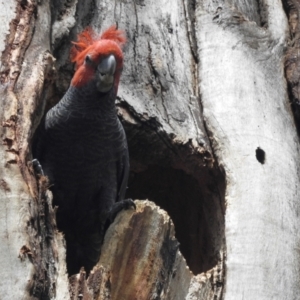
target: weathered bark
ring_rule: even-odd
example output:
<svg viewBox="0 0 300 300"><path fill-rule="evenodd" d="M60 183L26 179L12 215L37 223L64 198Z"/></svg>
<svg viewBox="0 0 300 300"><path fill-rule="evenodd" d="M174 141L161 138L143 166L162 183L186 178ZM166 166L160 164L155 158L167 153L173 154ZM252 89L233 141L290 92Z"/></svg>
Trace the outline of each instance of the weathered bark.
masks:
<svg viewBox="0 0 300 300"><path fill-rule="evenodd" d="M11 1L2 3L3 9L7 14L7 23L1 25L1 47L2 51L1 62L1 137L3 143L1 147L1 229L2 242L0 247L3 254L0 259L1 273L4 279L1 283L1 299L25 299L37 298L41 299L54 298L58 290L62 297L68 293L67 277L65 273L64 254L64 249L61 235L56 233L54 216L50 198L45 191L46 179L41 179L38 185L33 175L29 162L31 158L30 149L30 140L35 126L38 120L36 113L42 114L44 88L51 77L53 65L53 58L50 52L50 42L51 18L49 3L44 3L39 5L35 2Z"/></svg>
<svg viewBox="0 0 300 300"><path fill-rule="evenodd" d="M298 202L299 172L299 142L289 102L283 67L289 31L286 15L280 1L256 1L244 0L208 1L204 0L122 1L91 0L85 1L12 1L1 4L3 21L0 27L1 71L1 107L0 112L2 145L0 149L0 233L2 237L0 262L2 279L0 285L1 299L262 299L296 299L299 293L299 206ZM125 65L116 105L127 134L131 161L131 173L127 196L136 199L149 199L166 211L161 210L151 202L137 202L137 211L121 212L107 231L99 263L87 279L83 271L71 278L69 291L62 234L57 232L46 178L35 178L31 165L31 140L35 129L45 110L59 100L68 87L74 70L69 60L70 43L85 26L91 26L98 32L115 22L127 32L128 42L125 49ZM298 102L298 40L297 1L284 1L294 41L286 57L286 71L291 99Z"/></svg>

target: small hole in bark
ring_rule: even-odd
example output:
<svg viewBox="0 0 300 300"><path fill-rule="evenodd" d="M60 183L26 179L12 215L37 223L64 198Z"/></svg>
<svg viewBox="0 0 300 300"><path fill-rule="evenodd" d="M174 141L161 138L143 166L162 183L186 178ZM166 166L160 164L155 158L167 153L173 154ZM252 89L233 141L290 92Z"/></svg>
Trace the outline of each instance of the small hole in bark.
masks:
<svg viewBox="0 0 300 300"><path fill-rule="evenodd" d="M20 4L23 10L24 9L25 10L28 3L27 0L21 0Z"/></svg>
<svg viewBox="0 0 300 300"><path fill-rule="evenodd" d="M262 164L266 163L265 162L265 151L259 147L256 149L256 159Z"/></svg>

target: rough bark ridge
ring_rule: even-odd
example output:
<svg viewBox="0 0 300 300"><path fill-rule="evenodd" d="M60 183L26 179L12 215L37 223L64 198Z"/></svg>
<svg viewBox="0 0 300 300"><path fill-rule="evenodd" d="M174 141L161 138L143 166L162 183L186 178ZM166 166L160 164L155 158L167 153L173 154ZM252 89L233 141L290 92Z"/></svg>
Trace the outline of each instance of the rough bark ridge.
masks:
<svg viewBox="0 0 300 300"><path fill-rule="evenodd" d="M61 280L57 281L59 270L64 268L64 252L61 238L55 232L55 225L51 200L46 194L45 182L42 178L38 187L29 164L30 156L30 141L34 127L32 124L37 122L39 117L34 115L43 105L41 101L45 85L51 77L53 65L53 58L49 51L50 17L50 10L49 5L45 3L40 5L35 1L17 1L5 5L5 9L14 11L15 13L10 21L10 31L6 38L1 59L1 92L3 101L1 107L1 118L2 122L1 135L4 145L1 149L1 181L2 191L1 201L2 209L1 226L2 236L6 236L2 251L7 254L1 258L1 263L4 280L1 284L1 298L6 299L47 299L54 298L58 287L61 291L61 295L66 294L67 290L66 282L61 285ZM16 278L20 279L16 287ZM6 286L15 288L7 290Z"/></svg>
<svg viewBox="0 0 300 300"><path fill-rule="evenodd" d="M288 42L288 47L286 52L285 61L285 71L289 89L289 94L296 121L297 128L299 135L300 123L300 61L299 53L300 41L300 30L299 19L300 3L297 1L288 0L282 1L288 18L290 31L290 38Z"/></svg>

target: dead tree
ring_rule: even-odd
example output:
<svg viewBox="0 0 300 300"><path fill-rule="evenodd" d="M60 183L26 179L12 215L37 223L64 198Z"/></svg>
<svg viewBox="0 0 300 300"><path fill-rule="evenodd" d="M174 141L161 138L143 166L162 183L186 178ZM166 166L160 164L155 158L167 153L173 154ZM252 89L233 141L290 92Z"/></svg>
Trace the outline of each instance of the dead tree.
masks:
<svg viewBox="0 0 300 300"><path fill-rule="evenodd" d="M299 94L299 50L299 5L296 0L272 1L207 0L151 1L66 0L62 1L11 0L1 3L0 47L1 51L1 93L0 200L1 270L0 295L1 299L198 299L297 299L299 292L300 273L299 252L299 141L297 131ZM137 199L137 210L121 212L107 231L100 260L87 279L83 271L69 279L66 272L63 234L57 231L47 178L35 178L32 168L31 142L34 132L45 111L60 99L68 87L74 71L69 59L71 42L82 29L91 25L98 33L114 23L126 31L128 42L125 48L125 66L116 104L128 138L130 154L131 172L127 196Z"/></svg>

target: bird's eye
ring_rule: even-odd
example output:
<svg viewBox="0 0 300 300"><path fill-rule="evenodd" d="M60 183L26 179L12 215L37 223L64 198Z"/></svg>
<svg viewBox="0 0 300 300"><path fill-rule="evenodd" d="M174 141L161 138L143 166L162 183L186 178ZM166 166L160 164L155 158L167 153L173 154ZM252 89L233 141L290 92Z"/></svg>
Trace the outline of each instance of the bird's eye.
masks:
<svg viewBox="0 0 300 300"><path fill-rule="evenodd" d="M90 55L86 55L85 60L85 64L87 64L92 65L93 63Z"/></svg>

